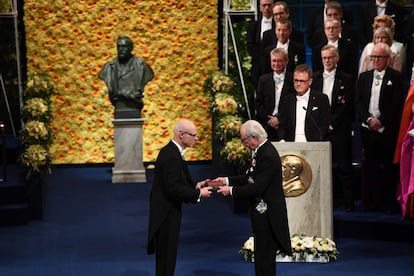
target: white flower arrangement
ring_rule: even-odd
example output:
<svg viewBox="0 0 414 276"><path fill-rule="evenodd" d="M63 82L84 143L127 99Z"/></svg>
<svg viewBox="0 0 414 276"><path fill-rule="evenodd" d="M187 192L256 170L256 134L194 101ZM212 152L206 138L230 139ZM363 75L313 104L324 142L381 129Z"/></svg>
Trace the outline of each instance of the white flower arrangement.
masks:
<svg viewBox="0 0 414 276"><path fill-rule="evenodd" d="M316 262L327 262L337 260L337 256L339 255L339 251L337 250L335 242L328 238L319 237L315 236L307 236L303 234L296 234L291 237L292 256L286 256L282 253L278 253L276 260L278 261L301 262L305 262L309 261ZM254 261L254 237L249 237L245 242L242 247L239 251L243 256L246 261L250 260Z"/></svg>

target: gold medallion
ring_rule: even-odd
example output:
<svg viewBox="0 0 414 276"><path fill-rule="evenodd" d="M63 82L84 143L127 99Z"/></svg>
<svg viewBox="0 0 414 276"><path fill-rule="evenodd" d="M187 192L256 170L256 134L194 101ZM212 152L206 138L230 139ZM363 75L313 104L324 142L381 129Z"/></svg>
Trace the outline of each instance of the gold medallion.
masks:
<svg viewBox="0 0 414 276"><path fill-rule="evenodd" d="M284 193L286 197L293 197L298 196L306 192L310 185L312 180L312 171L310 166L307 161L303 158L297 155L290 154L282 156L281 157L283 184Z"/></svg>

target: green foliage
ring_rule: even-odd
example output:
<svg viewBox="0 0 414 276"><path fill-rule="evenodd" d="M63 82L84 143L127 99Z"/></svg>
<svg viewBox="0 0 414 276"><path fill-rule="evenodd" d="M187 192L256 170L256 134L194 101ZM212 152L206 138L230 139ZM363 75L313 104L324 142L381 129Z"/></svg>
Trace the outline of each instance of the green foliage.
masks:
<svg viewBox="0 0 414 276"><path fill-rule="evenodd" d="M0 0L0 13L4 13L9 12L10 8L10 0Z"/></svg>
<svg viewBox="0 0 414 276"><path fill-rule="evenodd" d="M46 74L36 74L29 77L24 94L24 105L22 109L22 117L24 124L20 132L19 138L22 144L22 152L19 158L20 163L24 165L28 169L26 179L29 180L35 177L40 173L47 172L51 173L51 167L52 155L50 151L50 147L53 141L52 131L50 125L52 117L51 106L51 97L55 92L53 84Z"/></svg>
<svg viewBox="0 0 414 276"><path fill-rule="evenodd" d="M237 46L237 50L241 66L244 83L247 95L251 95L253 93L254 89L251 82L251 57L248 52L247 43L246 41L248 25L252 18L246 17L232 17L233 28L235 40L235 45ZM246 119L248 118L247 113L247 107L244 96L243 92L243 88L241 84L241 79L238 68L236 56L235 47L231 40L231 37L229 37L228 70L228 74L236 83L235 89L238 91L235 93L236 101L240 104L241 110L241 116ZM254 103L249 103L250 106Z"/></svg>

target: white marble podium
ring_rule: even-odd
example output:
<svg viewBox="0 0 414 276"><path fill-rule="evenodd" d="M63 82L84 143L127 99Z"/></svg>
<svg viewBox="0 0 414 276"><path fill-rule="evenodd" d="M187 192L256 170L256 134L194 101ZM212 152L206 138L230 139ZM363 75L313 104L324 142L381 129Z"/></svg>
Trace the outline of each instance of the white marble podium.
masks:
<svg viewBox="0 0 414 276"><path fill-rule="evenodd" d="M127 119L112 119L114 127L115 164L112 170L112 183L132 183L130 182L142 183L146 183L146 171L143 162L142 126L145 120L142 118L129 118Z"/></svg>
<svg viewBox="0 0 414 276"><path fill-rule="evenodd" d="M298 196L290 197L286 197L287 210L290 230L290 235L299 234L304 234L308 236L318 236L333 239L333 203L332 180L332 175L331 146L330 142L273 142L281 157L288 155L295 155L300 157L306 161L310 165L312 173L312 178L311 183L306 192Z"/></svg>

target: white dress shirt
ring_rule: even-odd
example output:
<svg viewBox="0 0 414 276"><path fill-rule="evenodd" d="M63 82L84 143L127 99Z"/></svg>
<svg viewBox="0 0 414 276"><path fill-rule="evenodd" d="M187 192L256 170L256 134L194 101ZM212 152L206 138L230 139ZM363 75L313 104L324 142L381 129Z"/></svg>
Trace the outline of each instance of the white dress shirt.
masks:
<svg viewBox="0 0 414 276"><path fill-rule="evenodd" d="M388 0L383 3L380 3L380 2L376 0L377 14L378 15L384 15L385 13L386 8Z"/></svg>
<svg viewBox="0 0 414 276"><path fill-rule="evenodd" d="M296 106L296 120L295 137L294 141L297 142L305 142L307 141L305 133L305 124L306 112L308 104L310 92L310 88L305 94L301 96L297 95L296 98L297 99Z"/></svg>
<svg viewBox="0 0 414 276"><path fill-rule="evenodd" d="M334 70L330 72L324 71L323 74L323 93L327 95L329 100L330 105L332 105L332 92L334 84L335 79L336 69L334 69Z"/></svg>
<svg viewBox="0 0 414 276"><path fill-rule="evenodd" d="M272 113L272 115L277 115L278 113L278 109L280 101L281 94L284 83L285 73L278 74L275 72L273 73L273 77L275 84L275 105L274 110Z"/></svg>
<svg viewBox="0 0 414 276"><path fill-rule="evenodd" d="M288 49L290 40L289 39L286 43L282 44L282 43L278 41L277 44L276 48L280 48L286 51L286 53L288 53Z"/></svg>
<svg viewBox="0 0 414 276"><path fill-rule="evenodd" d="M273 20L272 18L268 19L264 17L263 17L261 21L261 39L263 39L263 33L268 30L272 29L272 20Z"/></svg>
<svg viewBox="0 0 414 276"><path fill-rule="evenodd" d="M327 44L330 45L335 46L333 47L338 48L338 40L334 41L329 41L329 39Z"/></svg>
<svg viewBox="0 0 414 276"><path fill-rule="evenodd" d="M385 72L385 70L379 72L376 70L374 70L373 80L371 90L371 95L369 104L369 108L368 110L371 115L371 117L378 118L382 115L379 109L379 105L380 91L383 79ZM385 127L383 127L378 130L378 132L383 132L384 128ZM364 123L363 124L364 127L368 127L368 125Z"/></svg>

